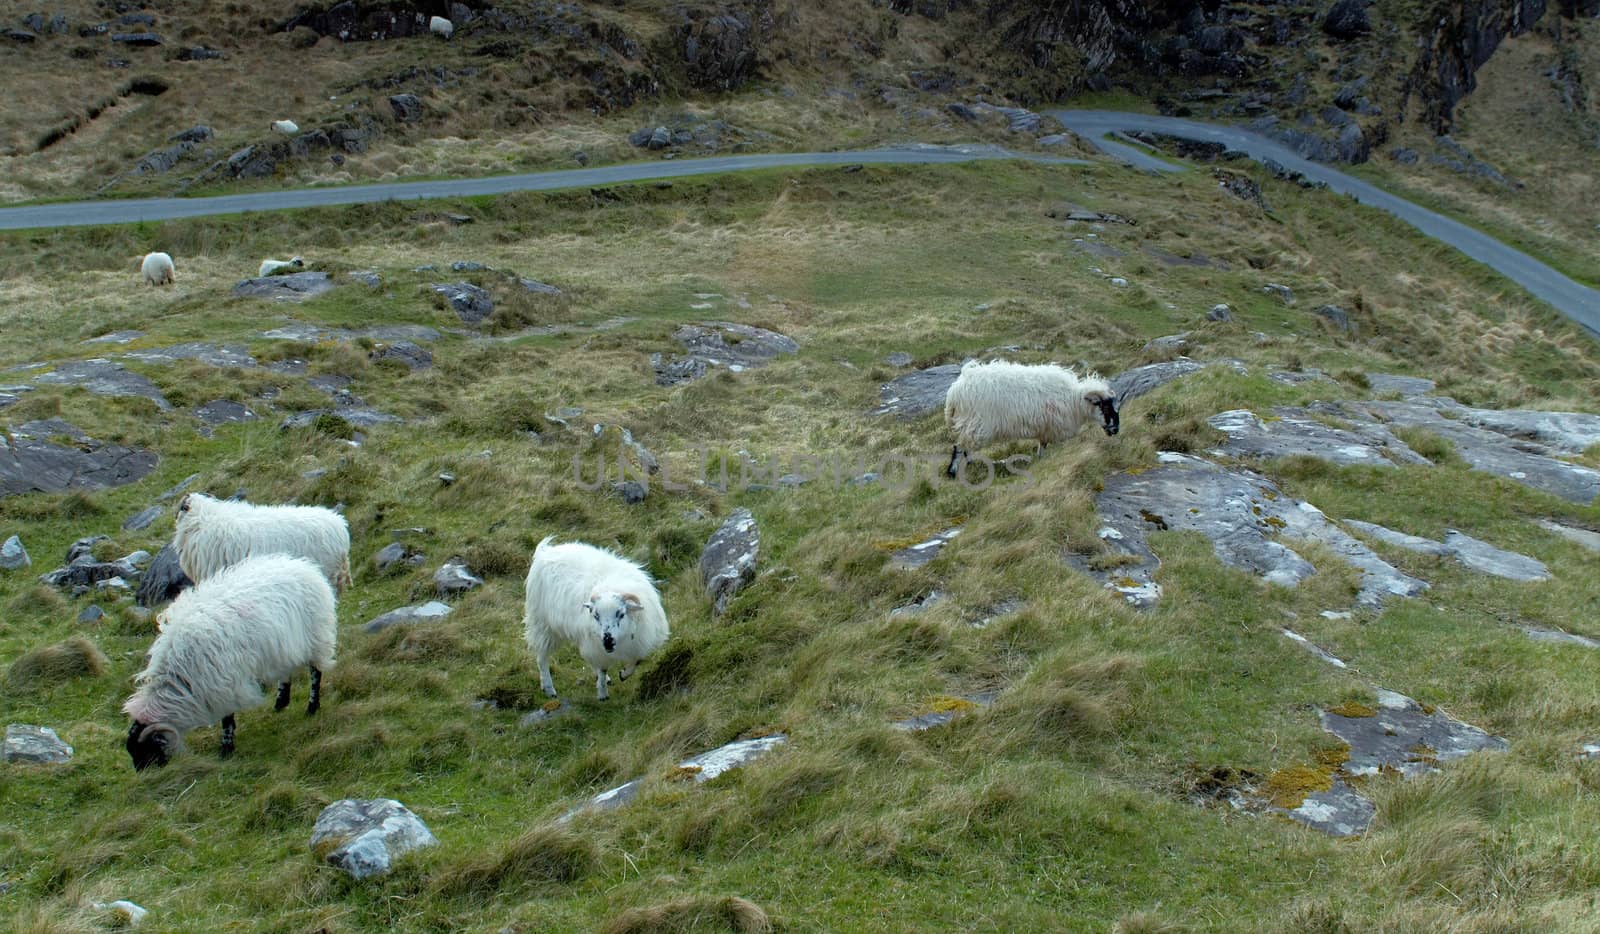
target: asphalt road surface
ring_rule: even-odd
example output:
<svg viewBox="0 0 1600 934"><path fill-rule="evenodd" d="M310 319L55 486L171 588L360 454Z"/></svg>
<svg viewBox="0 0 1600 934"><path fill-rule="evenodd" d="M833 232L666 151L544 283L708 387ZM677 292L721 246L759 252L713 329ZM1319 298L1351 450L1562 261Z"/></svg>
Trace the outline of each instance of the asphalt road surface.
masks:
<svg viewBox="0 0 1600 934"><path fill-rule="evenodd" d="M1094 142L1104 151L1142 170L1181 171L1182 167L1154 157L1140 149L1107 137L1138 131L1157 133L1199 141L1217 142L1259 160L1274 160L1287 169L1402 219L1430 237L1447 244L1509 278L1600 338L1600 291L1574 281L1549 266L1477 230L1412 203L1329 166L1306 159L1279 142L1237 128L1170 117L1115 112L1111 111L1047 111L1072 131Z"/></svg>

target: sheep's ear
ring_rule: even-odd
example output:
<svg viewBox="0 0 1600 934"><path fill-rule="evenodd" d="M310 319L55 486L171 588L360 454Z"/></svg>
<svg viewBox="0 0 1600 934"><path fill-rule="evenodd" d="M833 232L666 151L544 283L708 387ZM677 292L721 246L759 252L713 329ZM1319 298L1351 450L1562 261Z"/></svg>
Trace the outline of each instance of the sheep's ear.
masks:
<svg viewBox="0 0 1600 934"><path fill-rule="evenodd" d="M642 602L637 595L630 593L623 593L621 596L625 604L630 611L642 609Z"/></svg>
<svg viewBox="0 0 1600 934"><path fill-rule="evenodd" d="M179 514L187 513L191 507L191 498L192 494L185 493L179 502L178 509Z"/></svg>
<svg viewBox="0 0 1600 934"><path fill-rule="evenodd" d="M1086 391L1084 396L1085 400L1092 405L1097 405L1111 398L1109 394L1097 389Z"/></svg>
<svg viewBox="0 0 1600 934"><path fill-rule="evenodd" d="M593 601L582 603L582 608L584 611L592 613L594 609Z"/></svg>

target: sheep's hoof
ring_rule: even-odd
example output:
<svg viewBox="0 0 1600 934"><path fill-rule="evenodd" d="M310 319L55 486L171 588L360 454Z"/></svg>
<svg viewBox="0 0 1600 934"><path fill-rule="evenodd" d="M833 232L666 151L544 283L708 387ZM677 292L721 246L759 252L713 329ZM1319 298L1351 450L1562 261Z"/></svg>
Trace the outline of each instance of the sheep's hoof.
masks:
<svg viewBox="0 0 1600 934"><path fill-rule="evenodd" d="M320 703L314 702L307 705L306 712L306 716L312 716L318 713L320 709Z"/></svg>
<svg viewBox="0 0 1600 934"><path fill-rule="evenodd" d="M225 760L231 758L234 753L234 747L230 745L228 746L222 746L219 751L219 759Z"/></svg>

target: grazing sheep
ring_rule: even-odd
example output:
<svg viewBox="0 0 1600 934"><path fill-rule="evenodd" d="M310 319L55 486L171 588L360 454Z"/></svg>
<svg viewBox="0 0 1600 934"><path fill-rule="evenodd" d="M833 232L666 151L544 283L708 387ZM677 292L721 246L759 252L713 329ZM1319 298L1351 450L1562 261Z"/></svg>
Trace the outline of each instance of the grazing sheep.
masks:
<svg viewBox="0 0 1600 934"><path fill-rule="evenodd" d="M172 257L164 252L153 252L144 256L141 265L141 273L144 281L153 286L175 284L175 269Z"/></svg>
<svg viewBox="0 0 1600 934"><path fill-rule="evenodd" d="M289 679L301 665L310 668L309 716L320 708L320 675L334 666L337 633L335 595L320 571L305 559L284 555L251 557L211 577L180 595L159 618L159 634L150 647L148 665L136 678L137 688L122 709L133 719L125 743L136 770L165 763L183 748L182 737L190 729L222 721L221 756L226 758L234 751L235 712L263 703L262 683L279 683L275 709L282 711L289 701Z"/></svg>
<svg viewBox="0 0 1600 934"><path fill-rule="evenodd" d="M282 119L272 122L271 127L274 130L285 135L292 136L298 133L299 129L296 123L291 120L285 119Z"/></svg>
<svg viewBox="0 0 1600 934"><path fill-rule="evenodd" d="M453 34L454 27L452 21L444 17L435 15L430 18L429 25L430 32L445 39L450 39Z"/></svg>
<svg viewBox="0 0 1600 934"><path fill-rule="evenodd" d="M946 424L957 436L947 474L956 476L959 463L968 450L999 442L1033 438L1043 447L1052 441L1069 439L1090 422L1098 408L1106 435L1116 435L1121 422L1109 384L1097 375L1082 377L1058 365L1024 365L998 360L985 364L969 360L947 392L945 406Z"/></svg>
<svg viewBox="0 0 1600 934"><path fill-rule="evenodd" d="M173 542L182 571L196 584L251 555L286 554L303 557L321 569L336 591L341 594L351 585L348 526L344 517L327 508L307 506L259 506L244 502L219 500L201 493L188 493L179 501Z"/></svg>
<svg viewBox="0 0 1600 934"><path fill-rule="evenodd" d="M259 267L258 277L266 277L274 274L281 270L289 268L302 269L304 265L302 257L296 256L287 261L271 259L264 260Z"/></svg>
<svg viewBox="0 0 1600 934"><path fill-rule="evenodd" d="M620 679L627 679L640 661L661 646L669 636L669 624L656 589L642 567L611 552L582 543L553 544L550 536L537 545L526 581L524 629L527 643L536 656L542 690L550 697L557 696L548 665L553 650L567 642L576 642L581 656L595 670L597 697L602 700L608 699L608 669L618 666Z"/></svg>

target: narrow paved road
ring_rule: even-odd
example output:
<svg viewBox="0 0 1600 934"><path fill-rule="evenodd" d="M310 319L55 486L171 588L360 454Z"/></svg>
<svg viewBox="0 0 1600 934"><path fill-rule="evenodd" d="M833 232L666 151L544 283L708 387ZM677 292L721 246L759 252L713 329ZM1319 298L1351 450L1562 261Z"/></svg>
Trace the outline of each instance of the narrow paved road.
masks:
<svg viewBox="0 0 1600 934"><path fill-rule="evenodd" d="M1576 282L1551 267L1471 227L1414 204L1324 164L1308 160L1282 144L1242 129L1169 117L1114 112L1061 110L1048 112L1074 132L1096 143L1102 150L1138 168L1157 171L1182 171L1181 167L1153 157L1139 149L1106 137L1137 131L1152 132L1199 141L1218 142L1258 160L1270 160L1370 206L1389 212L1425 233L1506 276L1600 338L1600 291Z"/></svg>
<svg viewBox="0 0 1600 934"><path fill-rule="evenodd" d="M818 153L759 154L624 164L588 169L563 170L479 178L321 187L208 197L113 200L61 203L0 209L0 230L131 223L261 211L333 206L384 201L451 198L609 185L630 182L785 167L861 164L945 164L987 159L1023 158L1044 163L1090 165L1084 160L1013 153L998 147L911 145L873 150Z"/></svg>

